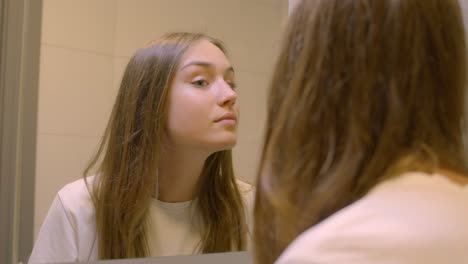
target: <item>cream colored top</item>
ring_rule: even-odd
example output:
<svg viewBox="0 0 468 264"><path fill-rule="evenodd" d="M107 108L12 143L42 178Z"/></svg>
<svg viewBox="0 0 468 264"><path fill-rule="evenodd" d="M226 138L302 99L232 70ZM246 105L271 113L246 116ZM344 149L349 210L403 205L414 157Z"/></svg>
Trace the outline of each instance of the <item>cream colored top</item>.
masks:
<svg viewBox="0 0 468 264"><path fill-rule="evenodd" d="M97 260L97 240L94 204L82 178L67 185L60 190L56 196L41 227L28 263L61 262L80 262ZM199 225L195 224L196 214L194 204L196 200L187 202L175 203L166 203L154 199L150 208L151 225L148 232L150 252L151 256L189 255L197 253L201 235ZM237 181L245 202L249 228L252 222L251 217L254 195L254 188L245 182Z"/></svg>
<svg viewBox="0 0 468 264"><path fill-rule="evenodd" d="M468 187L455 184L445 177L440 175L432 175L416 172L411 172L379 184L361 199L337 212L317 225L307 230L295 239L277 260L277 264L293 263L298 264L312 263L317 264L369 264L373 263L386 264L468 264Z"/></svg>

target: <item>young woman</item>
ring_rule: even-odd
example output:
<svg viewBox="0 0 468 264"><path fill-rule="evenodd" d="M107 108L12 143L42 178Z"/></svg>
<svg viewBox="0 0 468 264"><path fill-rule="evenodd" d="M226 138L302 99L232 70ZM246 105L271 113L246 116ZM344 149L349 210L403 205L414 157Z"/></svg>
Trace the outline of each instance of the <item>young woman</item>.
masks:
<svg viewBox="0 0 468 264"><path fill-rule="evenodd" d="M267 130L257 188L254 235L256 263L332 263L337 264L396 263L468 263L468 181L463 142L466 75L465 36L458 0L301 0L292 14L271 85Z"/></svg>
<svg viewBox="0 0 468 264"><path fill-rule="evenodd" d="M239 106L235 89L235 73L222 44L217 40L201 34L183 33L171 33L137 51L127 65L115 104L99 150L84 175L97 168L96 176L87 177L67 185L58 193L41 228L29 263L44 262L86 261L102 259L129 258L234 251L246 249L247 232L246 219L248 208L254 201L251 186L235 179L232 164L231 149L236 143L236 131L239 115Z"/></svg>

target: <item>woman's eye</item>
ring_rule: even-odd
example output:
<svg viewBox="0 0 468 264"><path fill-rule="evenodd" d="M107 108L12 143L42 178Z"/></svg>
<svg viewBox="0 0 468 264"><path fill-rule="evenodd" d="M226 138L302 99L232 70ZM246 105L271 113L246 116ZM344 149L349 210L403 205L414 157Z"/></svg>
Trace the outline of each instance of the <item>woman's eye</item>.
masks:
<svg viewBox="0 0 468 264"><path fill-rule="evenodd" d="M191 83L193 84L193 85L197 87L204 87L208 85L208 82L205 80L197 80Z"/></svg>
<svg viewBox="0 0 468 264"><path fill-rule="evenodd" d="M237 83L233 81L227 81L227 84L233 89L237 88Z"/></svg>

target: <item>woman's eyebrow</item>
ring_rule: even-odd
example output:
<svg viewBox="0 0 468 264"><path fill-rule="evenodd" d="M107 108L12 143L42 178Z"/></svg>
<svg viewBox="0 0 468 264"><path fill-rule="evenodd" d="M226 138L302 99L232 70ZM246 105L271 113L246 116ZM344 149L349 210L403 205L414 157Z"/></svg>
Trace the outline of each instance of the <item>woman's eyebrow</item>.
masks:
<svg viewBox="0 0 468 264"><path fill-rule="evenodd" d="M192 61L188 63L181 67L181 70L190 66L199 66L205 68L214 69L215 67L214 65L208 62L198 61ZM235 72L233 67L231 66L225 70L225 73L229 72L229 71L233 73Z"/></svg>

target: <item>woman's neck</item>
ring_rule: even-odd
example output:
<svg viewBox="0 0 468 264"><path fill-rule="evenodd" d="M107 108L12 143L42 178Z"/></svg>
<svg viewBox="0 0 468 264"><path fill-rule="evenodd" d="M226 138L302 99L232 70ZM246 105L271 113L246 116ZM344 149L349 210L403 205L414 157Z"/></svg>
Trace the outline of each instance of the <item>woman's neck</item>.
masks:
<svg viewBox="0 0 468 264"><path fill-rule="evenodd" d="M186 150L182 151L174 149L171 149L164 152L159 171L158 188L158 200L166 202L181 202L193 200L198 194L198 189L200 177L205 161L209 155L200 151L190 150Z"/></svg>

